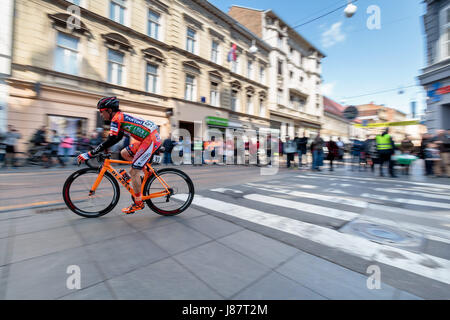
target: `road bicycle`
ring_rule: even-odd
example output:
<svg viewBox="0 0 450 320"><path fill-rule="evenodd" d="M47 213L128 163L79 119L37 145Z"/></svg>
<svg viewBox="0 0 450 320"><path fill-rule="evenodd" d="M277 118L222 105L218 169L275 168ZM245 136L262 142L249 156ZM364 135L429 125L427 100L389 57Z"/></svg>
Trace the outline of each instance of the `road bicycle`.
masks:
<svg viewBox="0 0 450 320"><path fill-rule="evenodd" d="M131 164L131 161L113 160L110 153L100 153L93 158L85 162L88 167L79 170L71 174L67 179L63 188L63 199L70 210L83 217L92 218L103 216L114 209L120 199L120 190L118 182L120 182L131 195L133 202L135 195L129 179L113 168L110 164ZM161 157L154 153L144 168L144 175L141 179L142 183L141 192L143 200L152 211L164 216L171 216L179 214L188 208L192 202L195 192L193 182L187 174L180 170L173 168L164 168L156 171L151 165L154 161L161 162ZM98 167L91 165L90 160L98 161Z"/></svg>

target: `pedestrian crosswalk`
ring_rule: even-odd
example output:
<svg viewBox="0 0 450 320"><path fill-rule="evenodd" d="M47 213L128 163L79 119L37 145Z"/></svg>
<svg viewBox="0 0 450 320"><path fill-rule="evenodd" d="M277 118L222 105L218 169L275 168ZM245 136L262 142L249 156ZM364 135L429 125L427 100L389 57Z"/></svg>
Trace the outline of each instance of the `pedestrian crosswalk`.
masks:
<svg viewBox="0 0 450 320"><path fill-rule="evenodd" d="M445 254L432 254L386 243L342 231L340 227L353 221L363 221L371 225L401 230L434 242L441 246L444 251L450 249L450 201L448 185L401 181L397 185L387 184L384 189L378 184L372 184L370 178L329 176L310 174L287 178L283 183L260 182L224 188L214 188L195 196L193 203L195 207L207 210L274 230L286 234L310 241L317 245L341 252L363 260L383 264L449 285L450 285L450 262ZM331 187L331 181L346 181ZM330 190L343 192L330 194ZM324 223L333 220L334 224ZM299 188L305 184L307 188ZM378 216L377 212L384 213Z"/></svg>

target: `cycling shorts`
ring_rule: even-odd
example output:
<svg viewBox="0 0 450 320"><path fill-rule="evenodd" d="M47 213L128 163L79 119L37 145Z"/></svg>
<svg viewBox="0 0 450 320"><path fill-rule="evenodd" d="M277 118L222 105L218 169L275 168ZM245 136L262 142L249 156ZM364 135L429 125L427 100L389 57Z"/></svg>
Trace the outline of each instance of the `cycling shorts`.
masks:
<svg viewBox="0 0 450 320"><path fill-rule="evenodd" d="M155 131L148 136L144 140L140 141L132 139L130 145L126 147L127 152L133 157L132 164L132 168L139 169L141 170L150 159L152 154L161 146L161 140L159 134Z"/></svg>

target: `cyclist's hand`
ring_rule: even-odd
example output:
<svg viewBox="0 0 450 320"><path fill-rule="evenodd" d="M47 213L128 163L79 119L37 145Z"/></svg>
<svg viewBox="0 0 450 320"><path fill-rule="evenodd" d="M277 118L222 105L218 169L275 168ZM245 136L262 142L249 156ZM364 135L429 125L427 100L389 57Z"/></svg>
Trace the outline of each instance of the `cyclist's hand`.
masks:
<svg viewBox="0 0 450 320"><path fill-rule="evenodd" d="M77 161L79 165L80 164L90 159L91 157L90 151L86 153L81 154L77 157Z"/></svg>

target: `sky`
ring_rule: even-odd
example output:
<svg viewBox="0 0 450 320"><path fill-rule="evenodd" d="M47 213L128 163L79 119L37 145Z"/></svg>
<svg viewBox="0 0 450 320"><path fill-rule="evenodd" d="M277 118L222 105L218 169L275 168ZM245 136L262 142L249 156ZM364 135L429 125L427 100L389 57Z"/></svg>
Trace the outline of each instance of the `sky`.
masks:
<svg viewBox="0 0 450 320"><path fill-rule="evenodd" d="M417 113L422 113L426 106L426 93L416 79L426 65L425 54L425 38L422 17L426 9L421 0L359 0L355 2L357 13L351 18L346 18L343 9L294 29L314 46L327 56L322 61L322 94L344 105L357 105L373 102L397 109L407 114L411 113L411 101L417 101ZM214 5L226 13L233 4L258 9L271 9L293 28L347 4L347 0L280 0L276 1L262 0L208 0ZM368 29L368 22L375 23L374 11L369 11L374 6L379 7L379 29Z"/></svg>

